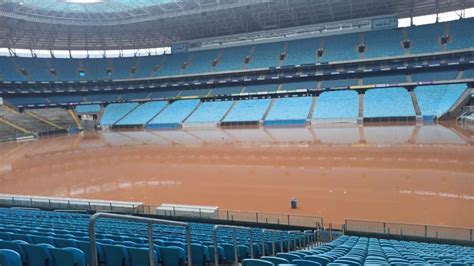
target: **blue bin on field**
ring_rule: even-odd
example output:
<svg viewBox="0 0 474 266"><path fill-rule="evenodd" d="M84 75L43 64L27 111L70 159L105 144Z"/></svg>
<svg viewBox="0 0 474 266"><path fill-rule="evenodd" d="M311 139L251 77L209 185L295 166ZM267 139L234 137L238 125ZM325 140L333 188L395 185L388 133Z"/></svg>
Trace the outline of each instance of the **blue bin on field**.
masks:
<svg viewBox="0 0 474 266"><path fill-rule="evenodd" d="M291 205L291 209L297 209L298 202L295 198L291 198L290 205Z"/></svg>

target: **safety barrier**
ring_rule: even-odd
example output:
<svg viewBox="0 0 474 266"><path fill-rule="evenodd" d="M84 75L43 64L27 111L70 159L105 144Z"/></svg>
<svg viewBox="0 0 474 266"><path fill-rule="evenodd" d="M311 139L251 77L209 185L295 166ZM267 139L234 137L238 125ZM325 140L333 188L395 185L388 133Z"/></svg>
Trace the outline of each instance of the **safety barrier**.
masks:
<svg viewBox="0 0 474 266"><path fill-rule="evenodd" d="M345 231L350 232L358 232L380 234L391 236L402 236L419 237L450 240L473 241L474 239L474 228L462 228L428 225L423 225L400 223L357 220L346 220L344 227Z"/></svg>
<svg viewBox="0 0 474 266"><path fill-rule="evenodd" d="M148 232L147 233L148 237L149 251L149 265L155 265L154 247L153 232L153 224L158 224L180 226L185 227L186 233L186 240L187 254L188 266L192 266L191 245L191 229L189 224L187 223L172 221L157 219L148 218L126 215L122 215L107 213L96 213L90 217L89 228L89 233L91 257L91 266L99 266L98 262L97 249L97 245L95 235L95 226L97 219L102 218L109 218L113 219L133 221L146 223L148 228Z"/></svg>

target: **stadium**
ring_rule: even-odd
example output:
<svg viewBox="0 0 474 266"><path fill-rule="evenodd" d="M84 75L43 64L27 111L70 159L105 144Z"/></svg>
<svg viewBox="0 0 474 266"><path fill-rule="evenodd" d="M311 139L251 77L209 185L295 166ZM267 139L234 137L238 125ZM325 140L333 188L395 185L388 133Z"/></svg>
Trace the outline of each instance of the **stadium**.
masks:
<svg viewBox="0 0 474 266"><path fill-rule="evenodd" d="M254 266L291 265L305 266L368 265L474 265L474 0L43 0L0 0L0 266L132 266L233 265Z"/></svg>

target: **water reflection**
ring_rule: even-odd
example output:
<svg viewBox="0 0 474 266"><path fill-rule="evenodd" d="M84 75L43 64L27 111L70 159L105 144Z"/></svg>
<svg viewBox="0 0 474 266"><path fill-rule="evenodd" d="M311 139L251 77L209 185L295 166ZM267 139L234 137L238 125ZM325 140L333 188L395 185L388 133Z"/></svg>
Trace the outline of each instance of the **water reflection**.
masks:
<svg viewBox="0 0 474 266"><path fill-rule="evenodd" d="M161 131L137 131L103 132L102 135L105 141L111 145L144 144L150 143L157 144L199 145L205 143L257 143L261 144L282 143L299 143L314 144L347 145L361 144L382 145L423 144L435 145L439 144L466 145L474 141L468 133L461 131L457 128L438 125L427 125L421 126L408 125L402 126L343 127L325 128L257 128L225 129L196 129Z"/></svg>

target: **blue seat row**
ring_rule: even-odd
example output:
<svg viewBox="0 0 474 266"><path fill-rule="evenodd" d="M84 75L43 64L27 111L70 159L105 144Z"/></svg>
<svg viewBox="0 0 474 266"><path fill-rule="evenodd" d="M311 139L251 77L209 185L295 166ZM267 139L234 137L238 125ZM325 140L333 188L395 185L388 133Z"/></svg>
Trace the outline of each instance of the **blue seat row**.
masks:
<svg viewBox="0 0 474 266"><path fill-rule="evenodd" d="M313 97L290 97L288 98L280 98L276 99L271 109L264 122L265 125L273 124L286 121L292 123L300 124L304 124L309 114L311 105L313 101Z"/></svg>
<svg viewBox="0 0 474 266"><path fill-rule="evenodd" d="M417 98L421 113L424 116L440 117L446 113L467 88L466 84L450 84L444 85L420 86L415 89L415 93Z"/></svg>
<svg viewBox="0 0 474 266"><path fill-rule="evenodd" d="M85 266L85 261L84 252L79 249L73 247L57 248L49 244L42 243L40 244L31 244L21 240L16 240L10 241L0 240L0 249L7 249L13 251L18 254L22 264L33 266L59 266L70 265ZM15 257L14 255L10 255L10 257Z"/></svg>
<svg viewBox="0 0 474 266"><path fill-rule="evenodd" d="M140 104L137 103L123 103L119 104L111 104L107 105L104 111L104 113L101 120L101 126L110 126L116 123L117 122L126 115L133 110Z"/></svg>
<svg viewBox="0 0 474 266"><path fill-rule="evenodd" d="M176 54L131 58L94 58L84 59L0 57L0 80L15 81L75 81L120 79L158 77L251 69L274 67L281 65L290 65L313 64L317 62L328 62L397 56L408 54L421 54L452 50L472 48L473 38L470 30L474 25L474 18L457 21L410 27L405 29L390 29L334 35L298 40L276 42L214 49ZM407 39L411 41L411 47L406 50L401 43ZM441 43L441 37L447 33L450 37L445 45ZM365 51L359 52L359 45L365 45ZM286 58L280 58L281 54L287 54Z"/></svg>
<svg viewBox="0 0 474 266"><path fill-rule="evenodd" d="M474 248L472 247L443 244L438 244L409 241L402 241L362 237L348 236L342 236L330 243L324 244L313 249L294 251L286 253L280 253L273 257L261 257L260 260L244 260L243 265L254 266L266 266L286 264L291 264L303 266L310 266L360 265L448 265L465 266L474 264Z"/></svg>
<svg viewBox="0 0 474 266"><path fill-rule="evenodd" d="M88 235L88 215L68 213L58 213L42 211L4 209L0 208L0 238L6 246L0 245L0 249L4 248L13 249L23 255L22 245L49 245L58 249L69 247L81 250L86 262L90 262L90 247ZM144 224L114 220L102 219L96 223L96 240L98 244L98 257L100 262L106 265L145 265L136 261L147 261L148 251L147 229ZM182 228L165 225L154 225L154 239L156 260L166 265L178 265L186 260L186 243ZM203 265L213 259L214 249L212 236L213 224L206 224L192 223L191 246L192 259L196 265ZM221 261L234 261L232 230L223 229L218 232L218 253ZM237 230L237 239L240 261L249 257L250 249L248 232L244 230ZM270 249L269 235L263 235L260 229L253 228L254 242L253 249L256 256L262 256L262 242L265 238L267 251ZM287 248L287 240L299 238L299 236L284 234L285 248ZM280 235L276 235L276 240L280 241ZM17 246L12 248L12 243Z"/></svg>
<svg viewBox="0 0 474 266"><path fill-rule="evenodd" d="M408 92L405 88L389 88L387 89L375 89L369 90L365 93L364 100L364 117L369 118L398 117L415 117L416 115L412 100Z"/></svg>

